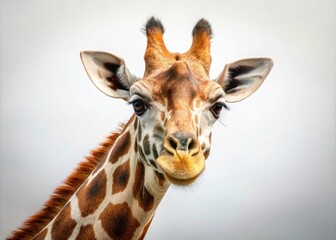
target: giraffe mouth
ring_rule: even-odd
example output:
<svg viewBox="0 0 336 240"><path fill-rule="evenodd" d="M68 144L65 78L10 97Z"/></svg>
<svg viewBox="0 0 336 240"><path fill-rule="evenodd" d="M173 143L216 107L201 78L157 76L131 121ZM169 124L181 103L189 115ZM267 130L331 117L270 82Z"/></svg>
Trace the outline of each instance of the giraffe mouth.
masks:
<svg viewBox="0 0 336 240"><path fill-rule="evenodd" d="M171 176L165 172L165 176L168 180L171 183L178 186L186 186L192 184L198 177L201 173L198 175L194 177L187 179L181 179L175 178Z"/></svg>
<svg viewBox="0 0 336 240"><path fill-rule="evenodd" d="M205 167L205 159L202 151L195 155L191 156L185 151L178 150L174 155L171 154L166 151L163 151L157 160L158 164L163 171L166 177L172 184L177 185L183 186L188 185L192 183L200 176L203 171Z"/></svg>

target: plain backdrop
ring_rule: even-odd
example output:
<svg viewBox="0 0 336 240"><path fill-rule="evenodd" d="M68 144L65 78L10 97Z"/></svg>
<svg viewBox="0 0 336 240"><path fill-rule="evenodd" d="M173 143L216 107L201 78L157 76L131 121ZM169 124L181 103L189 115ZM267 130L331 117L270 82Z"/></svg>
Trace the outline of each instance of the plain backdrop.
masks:
<svg viewBox="0 0 336 240"><path fill-rule="evenodd" d="M129 69L138 76L142 76L144 69L143 55L146 45L146 39L141 29L148 18L153 15L159 17L166 28L165 43L172 52L184 52L190 47L192 27L202 16L209 20L213 28L211 77L216 78L226 63L248 57L270 57L275 61L275 66L261 88L251 97L239 103L230 104L231 111L225 111L213 130L213 141L211 154L207 162L206 171L194 185L186 188L171 187L159 207L146 239L176 239L285 240L336 240L336 96L336 2L332 0L292 0L270 1L265 0L177 1L86 1L0 0L0 160L0 239L4 238L30 215L40 209L55 187L59 185L79 162L122 122L126 122L132 113L131 107L121 100L112 99L99 92L90 82L79 59L80 50L97 50L108 51L124 58Z"/></svg>

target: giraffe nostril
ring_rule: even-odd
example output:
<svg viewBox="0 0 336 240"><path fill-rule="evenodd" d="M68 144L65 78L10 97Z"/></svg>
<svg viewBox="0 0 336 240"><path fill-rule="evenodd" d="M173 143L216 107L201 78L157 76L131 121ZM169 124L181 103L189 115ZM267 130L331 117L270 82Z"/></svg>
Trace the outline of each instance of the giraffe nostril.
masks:
<svg viewBox="0 0 336 240"><path fill-rule="evenodd" d="M167 136L165 140L164 145L165 148L169 153L174 154L177 150L181 150L187 152L191 155L196 155L199 150L199 144L195 136L189 133L177 132L177 133L170 135Z"/></svg>
<svg viewBox="0 0 336 240"><path fill-rule="evenodd" d="M178 146L175 140L171 138L170 137L169 142L170 146L174 149L177 149L177 145Z"/></svg>
<svg viewBox="0 0 336 240"><path fill-rule="evenodd" d="M178 139L177 139L170 135L169 135L165 138L164 143L164 149L169 153L173 155L174 155L178 147Z"/></svg>
<svg viewBox="0 0 336 240"><path fill-rule="evenodd" d="M194 148L195 144L194 143L194 139L190 138L191 139L187 141L189 141L188 147L187 145L188 149L189 150L190 150Z"/></svg>
<svg viewBox="0 0 336 240"><path fill-rule="evenodd" d="M187 145L189 153L189 154L193 156L198 154L200 150L200 145L198 141L195 137L191 137L190 139L189 137L188 143L188 147Z"/></svg>

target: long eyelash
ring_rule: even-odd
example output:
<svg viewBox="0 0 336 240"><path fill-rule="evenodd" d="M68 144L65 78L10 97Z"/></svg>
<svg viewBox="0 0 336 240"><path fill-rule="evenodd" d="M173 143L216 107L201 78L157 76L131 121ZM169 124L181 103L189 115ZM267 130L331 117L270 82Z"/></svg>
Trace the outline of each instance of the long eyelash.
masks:
<svg viewBox="0 0 336 240"><path fill-rule="evenodd" d="M223 121L219 116L218 120L220 124L224 127L226 127L226 123L225 125ZM222 105L226 110L230 111L230 108L224 103L222 103Z"/></svg>
<svg viewBox="0 0 336 240"><path fill-rule="evenodd" d="M222 105L226 110L230 111L230 109L224 102Z"/></svg>
<svg viewBox="0 0 336 240"><path fill-rule="evenodd" d="M152 105L148 103L144 102L146 108L149 109L150 109ZM127 103L128 105L132 105L134 102L138 100L139 99L136 99L132 101L128 101Z"/></svg>

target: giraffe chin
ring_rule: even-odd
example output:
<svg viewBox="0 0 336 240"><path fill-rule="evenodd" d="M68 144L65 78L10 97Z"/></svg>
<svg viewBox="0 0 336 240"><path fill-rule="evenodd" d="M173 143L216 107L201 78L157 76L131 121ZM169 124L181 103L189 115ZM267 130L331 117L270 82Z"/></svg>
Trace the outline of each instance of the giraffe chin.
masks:
<svg viewBox="0 0 336 240"><path fill-rule="evenodd" d="M157 160L158 164L163 171L166 177L172 184L181 186L185 186L190 184L194 182L199 176L203 171L205 167L205 159L203 154L201 151L197 154L193 156L188 155L186 152L177 150L177 154L172 155L165 151L161 154Z"/></svg>

